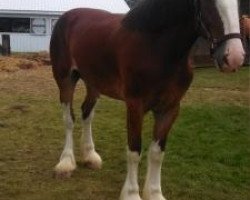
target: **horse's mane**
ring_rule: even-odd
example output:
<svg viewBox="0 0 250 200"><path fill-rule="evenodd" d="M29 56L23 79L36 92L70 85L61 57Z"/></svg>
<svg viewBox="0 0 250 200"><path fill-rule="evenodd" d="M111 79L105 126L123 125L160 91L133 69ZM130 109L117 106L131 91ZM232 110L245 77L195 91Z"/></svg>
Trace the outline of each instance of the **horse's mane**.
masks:
<svg viewBox="0 0 250 200"><path fill-rule="evenodd" d="M159 31L181 23L185 23L193 16L194 12L194 0L143 0L125 16L122 23L126 27L130 29L142 31Z"/></svg>

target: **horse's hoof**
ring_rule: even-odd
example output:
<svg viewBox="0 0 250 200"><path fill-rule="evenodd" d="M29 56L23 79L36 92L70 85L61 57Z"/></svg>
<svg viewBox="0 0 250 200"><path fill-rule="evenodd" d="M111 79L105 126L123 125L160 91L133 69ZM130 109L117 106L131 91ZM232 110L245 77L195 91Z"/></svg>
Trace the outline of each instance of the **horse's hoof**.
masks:
<svg viewBox="0 0 250 200"><path fill-rule="evenodd" d="M138 186L134 188L130 188L132 187L128 184L126 182L122 189L121 193L120 198L119 200L142 200L139 194L139 188L137 188Z"/></svg>
<svg viewBox="0 0 250 200"><path fill-rule="evenodd" d="M95 170L101 169L102 165L102 160L98 153L94 152L96 151L92 151L88 153L83 160L84 165L89 168Z"/></svg>
<svg viewBox="0 0 250 200"><path fill-rule="evenodd" d="M62 160L56 165L55 170L55 177L60 179L67 178L71 177L71 176L73 172L76 168L76 163L70 159L65 158Z"/></svg>
<svg viewBox="0 0 250 200"><path fill-rule="evenodd" d="M129 194L125 195L121 197L120 196L120 200L142 200L139 195L140 194Z"/></svg>
<svg viewBox="0 0 250 200"><path fill-rule="evenodd" d="M168 200L160 193L154 193L156 194L147 195L149 194L144 194L143 196L143 200Z"/></svg>

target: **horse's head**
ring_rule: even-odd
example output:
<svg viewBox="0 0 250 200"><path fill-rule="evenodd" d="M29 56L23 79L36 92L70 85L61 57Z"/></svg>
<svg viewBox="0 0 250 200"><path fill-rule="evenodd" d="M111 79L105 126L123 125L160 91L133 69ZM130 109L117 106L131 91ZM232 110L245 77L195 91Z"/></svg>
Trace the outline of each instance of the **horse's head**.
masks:
<svg viewBox="0 0 250 200"><path fill-rule="evenodd" d="M217 64L222 71L229 72L236 71L243 63L245 54L241 40L239 23L238 4L238 0L195 0L195 6L197 6L197 12L200 30L202 35L206 37L211 43L211 52Z"/></svg>

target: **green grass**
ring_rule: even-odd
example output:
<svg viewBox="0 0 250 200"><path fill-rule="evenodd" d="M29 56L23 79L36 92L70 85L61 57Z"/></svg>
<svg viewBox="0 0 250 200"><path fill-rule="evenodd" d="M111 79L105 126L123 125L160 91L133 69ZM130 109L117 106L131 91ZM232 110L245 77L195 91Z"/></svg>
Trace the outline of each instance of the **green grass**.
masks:
<svg viewBox="0 0 250 200"><path fill-rule="evenodd" d="M60 106L58 102L58 92L49 69L38 69L40 70L21 71L11 74L6 73L0 74L0 200L63 200L117 200L126 175L126 139L125 108L122 102L117 101L104 97L98 102L93 127L96 146L104 161L103 170L93 171L85 168L79 163L77 169L69 180L58 180L53 177L53 169L59 158L64 142L64 133ZM182 104L181 113L174 126L169 137L167 150L162 171L162 190L169 200L250 200L250 148L249 71L246 67L238 73L234 74L223 74L213 69L196 69L194 81ZM146 168L146 152L151 140L151 135L153 122L152 117L149 113L145 118L143 130L143 153L139 177L140 185L143 186ZM84 93L83 86L78 86L74 105L77 118L74 136L76 157L79 162L79 139L81 133L79 108L83 99Z"/></svg>

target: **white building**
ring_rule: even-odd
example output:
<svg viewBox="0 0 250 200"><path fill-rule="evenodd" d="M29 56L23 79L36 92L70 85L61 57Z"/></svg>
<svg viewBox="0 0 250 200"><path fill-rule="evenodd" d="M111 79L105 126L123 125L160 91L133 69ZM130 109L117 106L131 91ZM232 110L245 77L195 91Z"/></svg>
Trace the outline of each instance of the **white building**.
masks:
<svg viewBox="0 0 250 200"><path fill-rule="evenodd" d="M109 11L113 13L124 13L128 12L129 8L124 0L0 0L0 45L2 42L1 35L6 34L10 35L10 43L12 52L29 52L48 51L49 47L49 43L52 31L55 24L57 20L64 12L74 8L85 7L92 8L101 9Z"/></svg>

